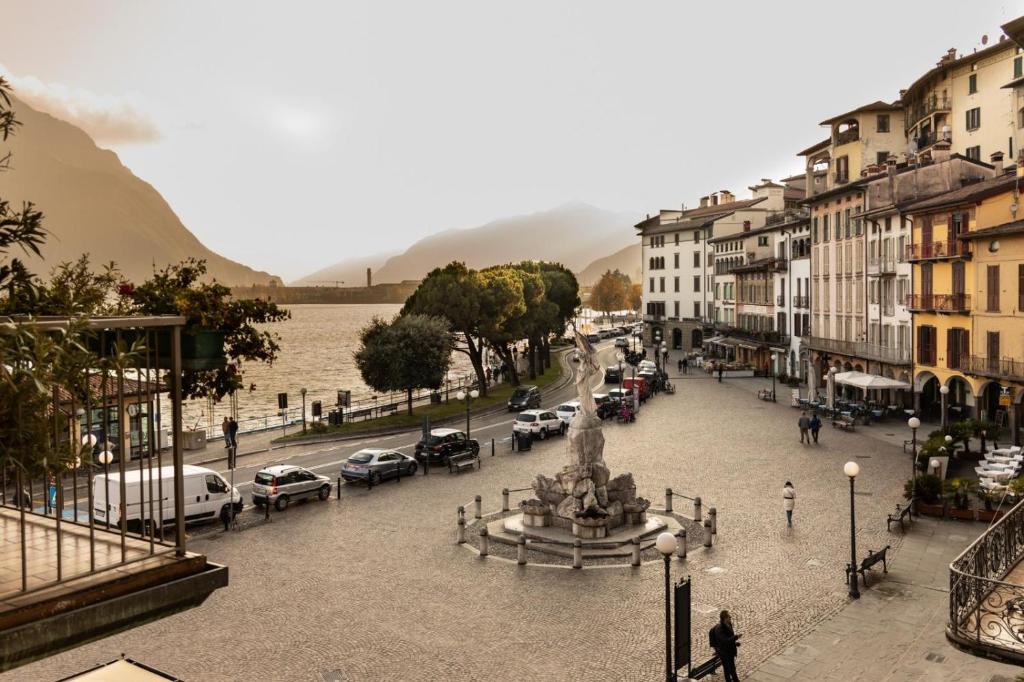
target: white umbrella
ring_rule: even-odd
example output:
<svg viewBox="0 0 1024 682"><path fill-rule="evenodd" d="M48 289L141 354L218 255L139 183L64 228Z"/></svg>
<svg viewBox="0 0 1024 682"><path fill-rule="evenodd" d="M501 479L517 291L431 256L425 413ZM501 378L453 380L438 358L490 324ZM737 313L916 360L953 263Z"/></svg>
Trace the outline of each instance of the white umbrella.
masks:
<svg viewBox="0 0 1024 682"><path fill-rule="evenodd" d="M873 375L856 371L851 371L834 374L834 379L837 383L854 386L865 390L906 389L910 389L910 384L905 382L877 375Z"/></svg>
<svg viewBox="0 0 1024 682"><path fill-rule="evenodd" d="M829 368L827 375L827 384L826 389L827 393L826 398L826 405L829 410L833 410L835 405L835 368Z"/></svg>

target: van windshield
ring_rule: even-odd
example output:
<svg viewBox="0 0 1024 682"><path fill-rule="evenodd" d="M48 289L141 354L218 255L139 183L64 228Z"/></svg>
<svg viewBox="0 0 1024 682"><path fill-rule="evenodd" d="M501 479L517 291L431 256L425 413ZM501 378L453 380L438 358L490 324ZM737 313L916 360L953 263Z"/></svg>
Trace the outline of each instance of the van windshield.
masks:
<svg viewBox="0 0 1024 682"><path fill-rule="evenodd" d="M263 485L273 485L274 478L271 474L264 472L257 472L255 479L255 483Z"/></svg>

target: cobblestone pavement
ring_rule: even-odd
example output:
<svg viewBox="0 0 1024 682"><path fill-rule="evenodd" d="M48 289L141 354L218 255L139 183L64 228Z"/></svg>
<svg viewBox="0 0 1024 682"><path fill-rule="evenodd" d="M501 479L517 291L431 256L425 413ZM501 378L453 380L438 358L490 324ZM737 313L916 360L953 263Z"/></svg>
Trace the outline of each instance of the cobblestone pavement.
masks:
<svg viewBox="0 0 1024 682"><path fill-rule="evenodd" d="M391 679L502 680L575 679L652 680L663 674L663 590L661 567L569 570L516 566L500 560L478 558L454 544L456 508L481 493L487 510L500 508L500 489L525 487L538 471L551 475L566 461L566 439L551 439L528 452L485 457L481 470L455 476L438 472L366 490L347 486L340 501L299 504L265 524L252 524L238 534L205 533L190 546L231 567L230 586L214 594L203 606L73 650L2 676L3 680L53 680L122 654L191 680L280 679L346 680ZM613 473L633 471L641 494L661 505L665 487L702 499L718 509L718 544L709 552L694 552L686 563L673 562L674 574L694 577L694 639L698 657L706 654L706 633L721 608L729 608L744 639L738 662L743 675L846 603L843 567L849 559L849 494L842 464L854 458L862 465L857 484L858 554L890 544L898 555L903 536L885 532L885 516L899 500L910 462L900 447L859 433L840 433L826 426L819 446L799 445L795 409L756 400L742 379L722 383L696 375L677 380L678 393L648 402L635 425L607 425L605 457ZM789 478L798 491L793 530L786 530L780 489Z"/></svg>

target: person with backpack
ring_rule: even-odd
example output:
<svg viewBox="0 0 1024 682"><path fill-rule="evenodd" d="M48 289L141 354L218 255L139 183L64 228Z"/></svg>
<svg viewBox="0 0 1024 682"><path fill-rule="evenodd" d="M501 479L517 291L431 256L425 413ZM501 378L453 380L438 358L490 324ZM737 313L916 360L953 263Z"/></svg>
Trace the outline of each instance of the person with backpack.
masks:
<svg viewBox="0 0 1024 682"><path fill-rule="evenodd" d="M787 480L784 485L783 492L784 508L787 520L787 527L792 528L792 517L795 504L795 491L791 482Z"/></svg>
<svg viewBox="0 0 1024 682"><path fill-rule="evenodd" d="M722 662L723 672L726 682L740 682L736 671L735 662L740 635L735 634L732 624L731 616L728 610L721 610L720 615L720 623L712 628L709 633L710 644Z"/></svg>
<svg viewBox="0 0 1024 682"><path fill-rule="evenodd" d="M822 423L817 414L816 413L812 415L810 422L810 429L814 444L818 444L818 438Z"/></svg>

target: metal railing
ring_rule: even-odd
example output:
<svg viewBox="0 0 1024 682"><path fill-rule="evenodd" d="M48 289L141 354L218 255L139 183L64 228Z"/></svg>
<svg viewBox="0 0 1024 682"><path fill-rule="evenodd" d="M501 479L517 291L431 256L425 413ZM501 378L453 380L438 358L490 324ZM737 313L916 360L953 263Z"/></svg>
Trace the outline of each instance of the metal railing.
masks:
<svg viewBox="0 0 1024 682"><path fill-rule="evenodd" d="M906 246L906 260L911 261L947 258L968 258L972 255L970 243L966 241L953 240L916 244L910 244Z"/></svg>
<svg viewBox="0 0 1024 682"><path fill-rule="evenodd" d="M948 637L959 644L982 653L1024 662L1024 586L1004 581L1006 577L1024 557L1024 501L1013 507L1008 513L996 522L950 564L949 610L946 631Z"/></svg>
<svg viewBox="0 0 1024 682"><path fill-rule="evenodd" d="M860 140L859 139L859 128L852 128L847 130L837 133L835 137L837 146Z"/></svg>
<svg viewBox="0 0 1024 682"><path fill-rule="evenodd" d="M808 295L793 295L793 307L798 308L810 308L810 300Z"/></svg>
<svg viewBox="0 0 1024 682"><path fill-rule="evenodd" d="M908 130L926 117L937 112L950 110L951 104L949 97L942 97L934 96L909 108L906 113L905 124L905 130ZM935 133L928 133L928 136L935 138Z"/></svg>
<svg viewBox="0 0 1024 682"><path fill-rule="evenodd" d="M896 364L911 364L910 349L902 349L857 341L848 341L811 336L806 338L805 344L811 349L871 360L874 360Z"/></svg>
<svg viewBox="0 0 1024 682"><path fill-rule="evenodd" d="M950 312L957 313L968 313L971 308L971 294L909 294L906 300L906 307L912 311Z"/></svg>
<svg viewBox="0 0 1024 682"><path fill-rule="evenodd" d="M1011 358L991 358L972 355L964 358L962 369L967 373L985 376L1013 379L1024 382L1024 361Z"/></svg>
<svg viewBox="0 0 1024 682"><path fill-rule="evenodd" d="M868 264L868 274L895 274L896 270L896 260L894 256L890 254L888 255L876 256L869 259Z"/></svg>

